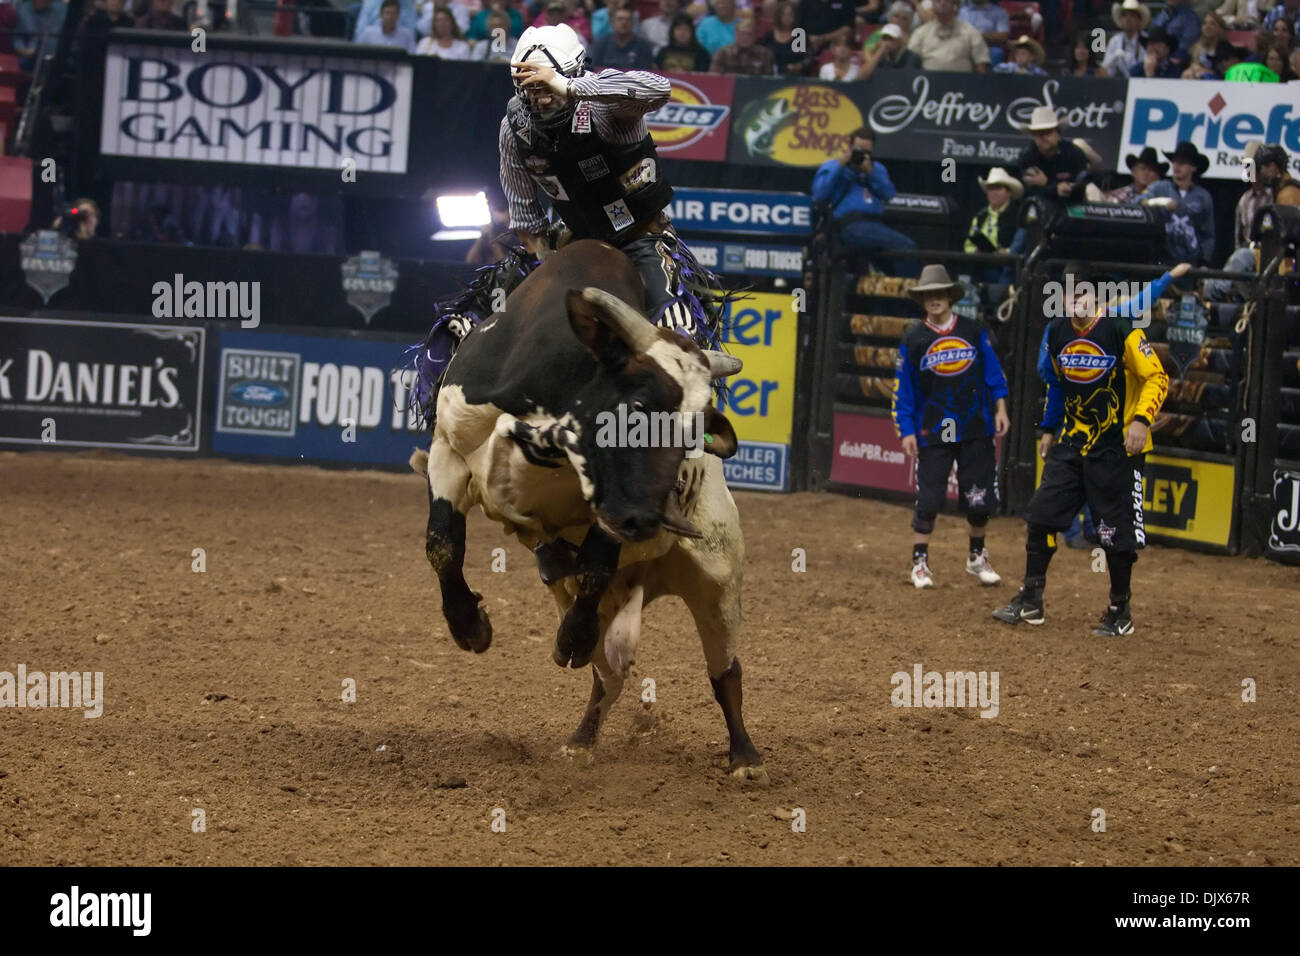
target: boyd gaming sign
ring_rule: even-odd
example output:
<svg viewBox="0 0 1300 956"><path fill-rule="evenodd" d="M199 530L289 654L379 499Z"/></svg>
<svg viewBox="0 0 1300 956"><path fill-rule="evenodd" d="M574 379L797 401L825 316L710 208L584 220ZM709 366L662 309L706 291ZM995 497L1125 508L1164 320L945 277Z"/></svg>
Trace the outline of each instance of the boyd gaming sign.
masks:
<svg viewBox="0 0 1300 956"><path fill-rule="evenodd" d="M407 167L412 74L410 65L394 59L367 59L247 50L214 49L202 54L185 47L116 43L109 46L105 70L104 106L101 129L101 152L106 155L339 170L351 159L357 171L403 174Z"/></svg>

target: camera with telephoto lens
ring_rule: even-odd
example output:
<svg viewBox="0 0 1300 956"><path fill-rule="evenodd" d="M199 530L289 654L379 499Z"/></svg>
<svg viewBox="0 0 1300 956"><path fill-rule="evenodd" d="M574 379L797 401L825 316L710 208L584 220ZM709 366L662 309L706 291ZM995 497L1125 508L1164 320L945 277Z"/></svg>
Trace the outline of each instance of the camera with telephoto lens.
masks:
<svg viewBox="0 0 1300 956"><path fill-rule="evenodd" d="M59 231L64 237L75 238L80 224L89 214L89 210L74 204L65 208L60 217L59 226Z"/></svg>
<svg viewBox="0 0 1300 956"><path fill-rule="evenodd" d="M850 165L856 168L861 167L869 154L865 149L859 148L852 150L850 157Z"/></svg>

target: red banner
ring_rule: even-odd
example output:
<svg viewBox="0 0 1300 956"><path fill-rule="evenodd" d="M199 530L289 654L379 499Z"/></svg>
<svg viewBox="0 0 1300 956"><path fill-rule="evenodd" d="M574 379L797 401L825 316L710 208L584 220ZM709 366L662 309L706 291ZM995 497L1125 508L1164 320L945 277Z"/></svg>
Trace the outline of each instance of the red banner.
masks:
<svg viewBox="0 0 1300 956"><path fill-rule="evenodd" d="M734 87L734 77L725 75L692 74L667 74L672 86L669 103L645 117L659 154L675 159L715 161L725 161Z"/></svg>
<svg viewBox="0 0 1300 956"><path fill-rule="evenodd" d="M917 487L915 461L904 454L890 417L836 412L833 427L833 449L830 479L835 482L891 491L915 493ZM947 498L952 502L959 498L955 464L948 481ZM1002 439L998 437L995 441L999 462Z"/></svg>

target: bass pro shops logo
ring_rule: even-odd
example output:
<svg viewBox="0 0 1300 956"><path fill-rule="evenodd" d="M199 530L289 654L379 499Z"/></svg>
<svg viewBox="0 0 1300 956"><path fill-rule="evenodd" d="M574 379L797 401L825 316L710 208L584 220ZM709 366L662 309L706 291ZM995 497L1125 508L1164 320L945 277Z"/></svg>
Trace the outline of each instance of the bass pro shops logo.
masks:
<svg viewBox="0 0 1300 956"><path fill-rule="evenodd" d="M921 371L931 371L940 376L955 376L964 373L971 367L976 355L976 349L967 341L957 336L941 336L932 343L922 358L920 365Z"/></svg>
<svg viewBox="0 0 1300 956"><path fill-rule="evenodd" d="M1102 378L1114 367L1117 358L1108 354L1097 344L1087 339L1080 339L1065 345L1058 357L1058 364L1064 377L1070 382L1076 384L1090 384Z"/></svg>
<svg viewBox="0 0 1300 956"><path fill-rule="evenodd" d="M708 96L697 86L676 76L670 77L671 87L669 102L646 116L647 125L658 151L668 153L686 149L721 127L730 112L730 106L711 102Z"/></svg>

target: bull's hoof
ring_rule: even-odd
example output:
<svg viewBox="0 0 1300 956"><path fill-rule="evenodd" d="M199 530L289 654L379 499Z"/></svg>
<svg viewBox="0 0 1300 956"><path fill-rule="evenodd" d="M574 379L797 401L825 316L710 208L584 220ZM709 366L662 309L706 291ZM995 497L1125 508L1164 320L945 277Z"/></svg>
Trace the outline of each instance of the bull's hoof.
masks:
<svg viewBox="0 0 1300 956"><path fill-rule="evenodd" d="M488 614L480 604L475 604L455 615L447 614L448 625L453 639L460 648L478 653L486 651L491 643L493 635L492 627Z"/></svg>
<svg viewBox="0 0 1300 956"><path fill-rule="evenodd" d="M762 765L757 765L748 765L732 766L730 770L730 776L736 779L744 780L758 785L765 786L771 782L766 768Z"/></svg>
<svg viewBox="0 0 1300 956"><path fill-rule="evenodd" d="M576 765L584 767L591 766L594 761L594 753L591 746L571 743L567 743L560 748L561 755L567 758Z"/></svg>
<svg viewBox="0 0 1300 956"><path fill-rule="evenodd" d="M599 639L599 625L596 610L583 610L576 604L569 608L558 629L553 649L553 659L558 666L580 668L588 665Z"/></svg>

